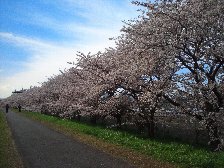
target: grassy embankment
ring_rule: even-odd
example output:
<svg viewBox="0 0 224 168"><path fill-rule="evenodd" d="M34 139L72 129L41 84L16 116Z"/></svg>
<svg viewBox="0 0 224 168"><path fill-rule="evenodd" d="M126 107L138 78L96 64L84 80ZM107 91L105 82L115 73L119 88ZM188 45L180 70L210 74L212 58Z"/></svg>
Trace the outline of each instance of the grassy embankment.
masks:
<svg viewBox="0 0 224 168"><path fill-rule="evenodd" d="M153 164L153 167L160 167L162 161L162 167L172 167L172 165L179 167L192 167L215 168L219 168L223 167L224 163L224 152L216 153L211 152L203 148L195 147L191 146L191 145L163 140L155 140L145 139L123 131L118 131L105 128L99 126L95 126L83 123L62 119L55 117L40 114L40 113L27 112L23 112L23 115L39 121L64 133L79 139L79 140L97 147L105 151L117 156L122 157L140 167L148 167L148 164ZM168 161L171 164L167 164ZM130 151L127 153L128 149Z"/></svg>
<svg viewBox="0 0 224 168"><path fill-rule="evenodd" d="M20 157L15 147L10 130L7 124L6 118L2 110L0 110L0 168L23 168L23 165Z"/></svg>

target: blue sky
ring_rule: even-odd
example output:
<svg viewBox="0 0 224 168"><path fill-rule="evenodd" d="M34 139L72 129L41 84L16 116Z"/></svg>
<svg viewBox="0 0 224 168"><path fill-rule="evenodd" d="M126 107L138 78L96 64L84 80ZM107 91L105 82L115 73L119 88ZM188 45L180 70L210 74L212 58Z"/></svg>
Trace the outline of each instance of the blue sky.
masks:
<svg viewBox="0 0 224 168"><path fill-rule="evenodd" d="M71 67L67 62L72 62L76 60L76 54L78 50L85 53L91 52L94 53L98 51L103 51L105 48L114 46L114 42L109 40L109 38L118 36L123 25L122 20L126 20L136 18L139 13L135 10L139 8L131 4L131 0L0 0L0 98L10 96L12 91L16 89L27 88L31 86L37 86L39 82L47 81L47 78L55 74L59 74L59 70Z"/></svg>

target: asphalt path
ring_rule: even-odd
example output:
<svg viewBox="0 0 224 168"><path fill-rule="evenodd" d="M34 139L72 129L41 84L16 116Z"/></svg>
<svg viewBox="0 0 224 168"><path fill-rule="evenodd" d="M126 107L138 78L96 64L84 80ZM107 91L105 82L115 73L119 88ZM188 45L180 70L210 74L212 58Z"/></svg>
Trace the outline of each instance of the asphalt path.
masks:
<svg viewBox="0 0 224 168"><path fill-rule="evenodd" d="M46 127L35 121L31 120L16 113L11 111L7 114L7 119L12 132L13 137L17 148L21 156L26 168L129 168L133 167L126 162L96 149L66 136L53 130Z"/></svg>

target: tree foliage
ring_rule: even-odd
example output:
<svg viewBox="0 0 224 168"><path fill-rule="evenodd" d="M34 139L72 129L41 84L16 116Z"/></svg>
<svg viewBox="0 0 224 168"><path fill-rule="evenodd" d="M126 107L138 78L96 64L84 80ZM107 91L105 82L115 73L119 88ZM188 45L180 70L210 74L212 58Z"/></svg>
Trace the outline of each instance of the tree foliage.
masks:
<svg viewBox="0 0 224 168"><path fill-rule="evenodd" d="M108 48L105 52L101 52L94 54L90 53L86 55L81 52L77 54L79 58L75 66L59 75L51 78L40 87L34 87L21 94L15 94L4 100L4 102L20 104L24 107L58 116L73 118L78 115L90 115L95 122L97 118L111 116L117 118L117 125L121 126L123 118L139 125L143 124L147 126L150 137L154 137L155 123L158 122L157 116L161 113L171 113L174 117L176 112L189 116L201 122L207 130L209 135L211 150L220 150L222 147L222 139L220 135L219 117L223 117L224 99L224 54L223 50L224 46L224 0L158 0L152 3L148 1L142 2L134 1L133 4L140 6L141 13L137 19L127 21L121 30L122 34L115 39L117 46L114 48Z"/></svg>

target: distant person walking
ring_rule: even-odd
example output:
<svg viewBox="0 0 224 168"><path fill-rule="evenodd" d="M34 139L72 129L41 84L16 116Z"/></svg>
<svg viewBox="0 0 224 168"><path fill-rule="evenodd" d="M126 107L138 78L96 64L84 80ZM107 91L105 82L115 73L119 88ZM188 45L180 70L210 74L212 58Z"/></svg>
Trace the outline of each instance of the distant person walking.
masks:
<svg viewBox="0 0 224 168"><path fill-rule="evenodd" d="M9 105L7 103L5 109L6 107L6 113L8 113L9 107Z"/></svg>
<svg viewBox="0 0 224 168"><path fill-rule="evenodd" d="M18 107L19 111L20 113L21 111L21 107L20 103Z"/></svg>

